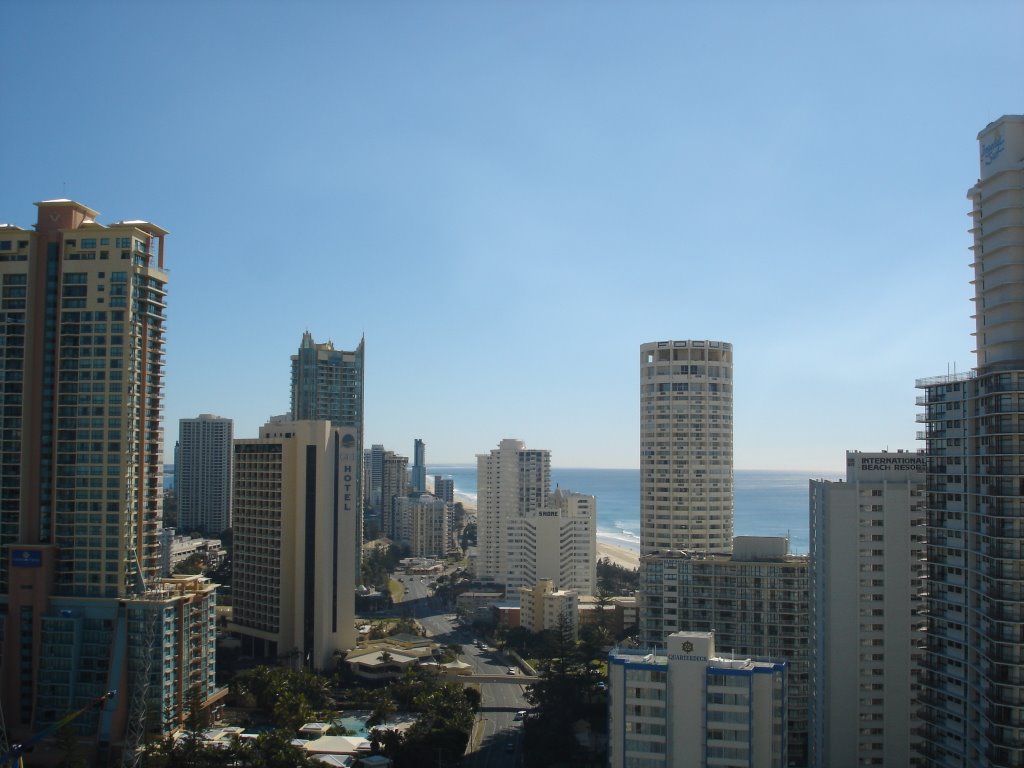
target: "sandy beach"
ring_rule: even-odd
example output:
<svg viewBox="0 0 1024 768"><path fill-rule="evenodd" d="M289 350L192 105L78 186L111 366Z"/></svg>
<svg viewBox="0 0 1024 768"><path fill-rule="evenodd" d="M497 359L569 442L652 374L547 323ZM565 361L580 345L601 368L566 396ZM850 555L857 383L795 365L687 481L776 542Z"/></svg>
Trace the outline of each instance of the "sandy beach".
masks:
<svg viewBox="0 0 1024 768"><path fill-rule="evenodd" d="M596 543L597 559L608 558L611 562L631 570L639 569L639 552L628 547L602 542L599 538ZM476 514L475 499L461 494L456 493L458 500L462 502L464 508L467 513Z"/></svg>
<svg viewBox="0 0 1024 768"><path fill-rule="evenodd" d="M623 567L631 570L639 568L639 552L626 547L605 543L599 540L596 545L598 561L606 557L612 562Z"/></svg>

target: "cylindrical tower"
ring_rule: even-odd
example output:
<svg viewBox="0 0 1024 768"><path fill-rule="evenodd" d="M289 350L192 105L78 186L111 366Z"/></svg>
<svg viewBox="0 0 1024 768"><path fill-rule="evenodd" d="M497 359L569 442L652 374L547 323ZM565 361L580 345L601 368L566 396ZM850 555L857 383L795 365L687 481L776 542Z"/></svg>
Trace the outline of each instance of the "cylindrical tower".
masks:
<svg viewBox="0 0 1024 768"><path fill-rule="evenodd" d="M732 344L720 341L692 340L652 342L641 345L640 429L641 503L641 554L667 549L678 549L721 552L731 550L733 533L733 435Z"/></svg>

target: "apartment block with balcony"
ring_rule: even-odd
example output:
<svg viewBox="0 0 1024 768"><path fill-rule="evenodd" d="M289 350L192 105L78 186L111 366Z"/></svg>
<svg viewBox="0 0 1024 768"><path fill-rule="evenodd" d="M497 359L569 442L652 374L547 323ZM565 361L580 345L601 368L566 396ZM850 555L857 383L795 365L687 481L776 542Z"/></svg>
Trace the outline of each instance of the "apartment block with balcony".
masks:
<svg viewBox="0 0 1024 768"><path fill-rule="evenodd" d="M732 554L674 551L642 556L642 591L647 597L648 612L640 611L641 640L649 646L663 646L671 633L682 631L714 632L716 646L732 653L761 658L784 659L787 663L787 703L788 763L793 766L807 765L808 745L809 669L812 651L809 639L809 591L810 563L807 555L790 555L785 537L742 537L735 537Z"/></svg>
<svg viewBox="0 0 1024 768"><path fill-rule="evenodd" d="M980 178L967 193L971 202L976 368L968 373L919 379L922 433L927 459L927 558L928 562L927 639L920 691L921 753L927 766L950 768L984 765L998 768L1024 765L1024 647L1021 574L1024 569L1024 316L1024 298L1020 292L1024 266L1024 115L1001 116L978 133Z"/></svg>
<svg viewBox="0 0 1024 768"><path fill-rule="evenodd" d="M735 768L782 768L787 765L786 706L786 663L717 652L715 633L679 632L670 635L664 650L638 649L615 649L609 656L609 764L626 768L649 768L729 766Z"/></svg>
<svg viewBox="0 0 1024 768"><path fill-rule="evenodd" d="M925 568L925 456L905 451L874 453L850 452L846 456L846 481L810 481L810 538L813 575L811 582L811 738L812 766L919 765L916 753L918 738L917 703L921 659L925 636L924 602L927 591Z"/></svg>
<svg viewBox="0 0 1024 768"><path fill-rule="evenodd" d="M7 743L22 740L58 722L64 715L115 688L120 693L101 710L86 712L73 726L91 757L103 762L115 759L119 751L135 749L148 731L165 736L180 727L187 715L182 687L196 683L201 701L212 703L212 656L190 656L184 636L176 634L150 652L129 618L162 596L159 536L162 527L163 387L168 273L165 267L165 229L144 220L123 220L104 226L95 210L69 199L37 202L37 222L32 229L0 224L0 374L4 405L0 417L0 543L5 549L0 564L0 687ZM142 656L160 668L197 663L201 668L197 678L177 677L179 688L158 703ZM213 585L204 584L188 595L172 595L165 604L170 614L187 612L186 604L212 600Z"/></svg>

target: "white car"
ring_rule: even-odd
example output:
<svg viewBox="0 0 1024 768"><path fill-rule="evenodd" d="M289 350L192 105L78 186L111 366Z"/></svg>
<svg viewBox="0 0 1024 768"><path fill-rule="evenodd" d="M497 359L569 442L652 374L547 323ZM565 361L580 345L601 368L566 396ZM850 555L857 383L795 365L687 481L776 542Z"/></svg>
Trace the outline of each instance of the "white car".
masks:
<svg viewBox="0 0 1024 768"><path fill-rule="evenodd" d="M508 667L506 673L508 675L515 675L517 672L516 668L512 667Z"/></svg>

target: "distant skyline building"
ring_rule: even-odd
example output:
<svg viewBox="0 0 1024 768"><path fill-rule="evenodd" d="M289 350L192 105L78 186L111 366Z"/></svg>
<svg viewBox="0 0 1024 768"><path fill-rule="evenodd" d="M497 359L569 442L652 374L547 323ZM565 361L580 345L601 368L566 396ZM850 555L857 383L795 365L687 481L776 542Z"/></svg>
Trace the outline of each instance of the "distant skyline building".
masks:
<svg viewBox="0 0 1024 768"><path fill-rule="evenodd" d="M379 519L381 512L381 491L382 487L384 446L380 444L373 444L369 450L364 451L364 475L366 479L366 485L364 490L366 505L376 513Z"/></svg>
<svg viewBox="0 0 1024 768"><path fill-rule="evenodd" d="M414 440L414 448L413 463L410 473L410 485L413 491L423 493L427 491L426 482L425 445L424 441L418 438Z"/></svg>
<svg viewBox="0 0 1024 768"><path fill-rule="evenodd" d="M927 458L927 558L928 562L927 647L921 679L922 756L929 767L1024 766L1024 647L1021 629L1024 618L1024 464L1024 292L1024 119L1022 115L1001 117L979 132L980 178L967 194L972 206L974 308L977 366L974 371L919 380L922 432Z"/></svg>
<svg viewBox="0 0 1024 768"><path fill-rule="evenodd" d="M641 344L640 381L641 554L670 549L694 551L729 552L733 541L733 352L731 343L718 341L684 340Z"/></svg>
<svg viewBox="0 0 1024 768"><path fill-rule="evenodd" d="M353 554L351 545L362 509L357 490L361 453L355 427L335 427L327 420L272 421L261 428L258 438L234 441L234 503L233 606L230 630L241 637L245 654L272 660L296 652L299 664L320 671L332 669L334 652L355 648Z"/></svg>
<svg viewBox="0 0 1024 768"><path fill-rule="evenodd" d="M183 532L199 531L208 535L219 535L231 526L231 492L233 437L233 420L210 414L202 414L195 418L184 418L179 420L179 434L174 475L178 514L178 529Z"/></svg>
<svg viewBox="0 0 1024 768"><path fill-rule="evenodd" d="M868 765L916 765L918 679L925 633L923 612L927 583L925 576L925 473L928 462L923 455L909 452L864 453L846 452L847 481L810 481L810 541L813 576L811 583L811 723L811 765L841 768Z"/></svg>
<svg viewBox="0 0 1024 768"><path fill-rule="evenodd" d="M215 587L204 577L161 578L160 536L163 510L163 400L167 282L163 227L136 219L100 225L97 211L69 199L37 202L38 218L33 230L0 223L0 378L5 384L0 422L0 631L0 692L5 743L23 741L58 722L64 715L114 689L119 693L101 710L87 711L71 725L93 764L106 764L141 745L147 733L167 735L185 723L191 690L207 705L215 700Z"/></svg>
<svg viewBox="0 0 1024 768"><path fill-rule="evenodd" d="M332 342L316 343L309 331L305 331L297 354L291 357L291 419L296 420L329 420L334 427L353 429L357 444L358 454L358 469L353 492L360 503L360 511L352 544L354 549L354 575L357 584L361 581L363 526L362 505L364 413L364 342L362 338L355 351L336 350Z"/></svg>
<svg viewBox="0 0 1024 768"><path fill-rule="evenodd" d="M434 475L434 495L450 504L454 503L454 479L449 476Z"/></svg>
<svg viewBox="0 0 1024 768"><path fill-rule="evenodd" d="M449 544L449 516L447 503L433 495L414 491L407 495L396 496L393 503L397 541L409 546L412 557L444 558L447 553Z"/></svg>
<svg viewBox="0 0 1024 768"><path fill-rule="evenodd" d="M615 649L610 653L608 666L609 728L609 765L636 768L743 766L747 768L784 768L788 765L786 725L786 663L781 661L761 660L717 652L714 632L678 632L668 636L665 651L647 648Z"/></svg>
<svg viewBox="0 0 1024 768"><path fill-rule="evenodd" d="M734 540L732 553L694 553L672 550L641 557L645 611L640 613L641 643L647 646L664 646L669 635L679 631L714 632L716 645L739 655L787 660L786 704L789 766L808 766L809 684L811 656L809 622L810 561L807 555L790 555L786 537L737 536Z"/></svg>
<svg viewBox="0 0 1024 768"><path fill-rule="evenodd" d="M394 500L406 494L409 488L408 481L408 458L390 451L384 451L382 458L381 524L381 530L387 538L394 539L398 534L395 513Z"/></svg>
<svg viewBox="0 0 1024 768"><path fill-rule="evenodd" d="M550 452L545 450L531 450L521 441L513 439L502 439L498 448L477 456L477 511L478 515L477 578L506 584L518 582L518 576L511 572L508 529L509 521L536 513L545 503L550 490Z"/></svg>

